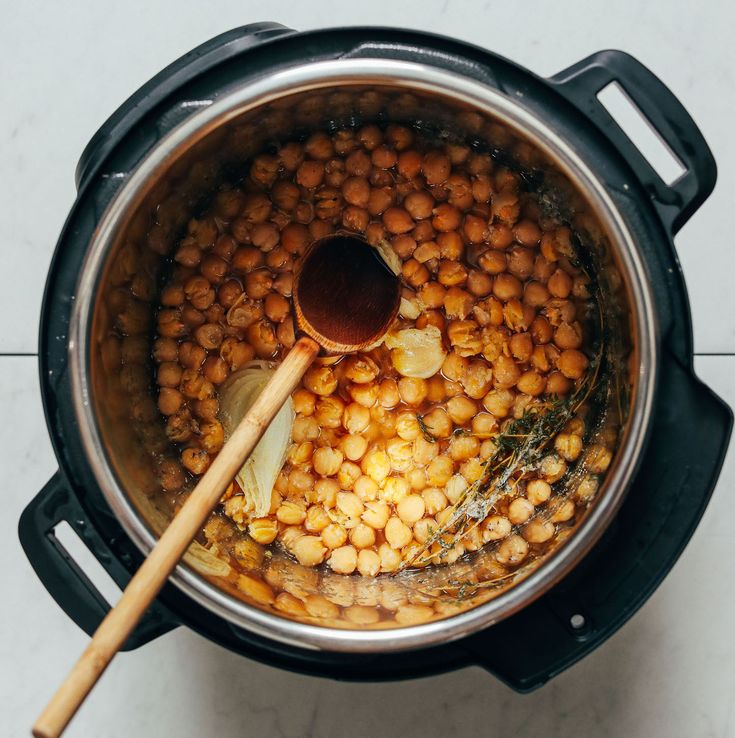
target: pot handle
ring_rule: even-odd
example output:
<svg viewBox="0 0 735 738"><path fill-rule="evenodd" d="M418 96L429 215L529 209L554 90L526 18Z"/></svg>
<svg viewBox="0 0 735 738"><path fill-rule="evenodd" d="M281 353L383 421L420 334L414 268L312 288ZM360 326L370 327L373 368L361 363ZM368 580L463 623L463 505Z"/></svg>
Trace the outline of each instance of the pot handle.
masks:
<svg viewBox="0 0 735 738"><path fill-rule="evenodd" d="M122 104L93 135L81 155L75 171L75 180L77 191L81 189L111 152L119 140L145 116L167 97L195 77L222 62L244 51L255 47L271 39L296 32L276 22L257 22L236 28L221 34L205 42L173 62L153 77Z"/></svg>
<svg viewBox="0 0 735 738"><path fill-rule="evenodd" d="M27 506L21 515L18 531L21 544L29 561L44 586L58 604L73 621L89 635L93 634L110 609L110 605L66 550L55 534L55 527L64 520L68 523L118 585L123 588L131 575L117 559L95 529L86 519L86 514L58 471ZM121 650L131 650L143 645L179 625L159 603L154 603Z"/></svg>
<svg viewBox="0 0 735 738"><path fill-rule="evenodd" d="M605 50L594 54L559 73L550 79L557 89L602 130L626 160L653 200L663 219L672 233L676 233L709 196L715 186L717 171L715 160L701 132L685 108L664 83L639 61L627 53L617 50ZM596 94L613 81L618 83L686 170L680 177L670 184L666 184L598 99Z"/></svg>

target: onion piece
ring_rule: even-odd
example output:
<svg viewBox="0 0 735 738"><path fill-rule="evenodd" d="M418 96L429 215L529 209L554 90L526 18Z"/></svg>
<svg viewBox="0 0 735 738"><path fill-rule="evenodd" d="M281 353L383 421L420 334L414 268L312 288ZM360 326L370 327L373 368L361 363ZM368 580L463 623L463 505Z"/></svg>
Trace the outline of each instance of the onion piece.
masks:
<svg viewBox="0 0 735 738"><path fill-rule="evenodd" d="M422 329L412 328L395 331L386 335L385 344L391 351L391 359L394 367L402 376L427 379L439 371L447 354L443 344L441 331L435 326L429 325Z"/></svg>
<svg viewBox="0 0 735 738"><path fill-rule="evenodd" d="M267 515L270 509L272 490L285 459L290 440L295 413L290 397L276 415L253 451L236 476L237 481L247 501L247 507L253 517L262 517ZM220 409L219 414L227 440L272 377L274 370L266 361L252 361L231 375L222 386L220 393Z"/></svg>

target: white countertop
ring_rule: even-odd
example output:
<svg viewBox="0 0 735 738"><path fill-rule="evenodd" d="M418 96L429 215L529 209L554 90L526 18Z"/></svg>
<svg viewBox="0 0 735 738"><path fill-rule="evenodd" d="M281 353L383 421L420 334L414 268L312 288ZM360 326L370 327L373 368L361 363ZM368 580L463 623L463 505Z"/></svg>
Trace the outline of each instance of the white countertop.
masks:
<svg viewBox="0 0 735 738"><path fill-rule="evenodd" d="M88 639L56 606L33 573L17 542L16 527L21 510L56 469L42 414L36 372L37 325L43 286L54 244L74 196L73 175L77 159L92 133L129 94L173 59L217 33L257 20L274 20L296 28L367 24L414 27L455 36L499 52L543 75L553 74L595 51L613 46L632 53L656 72L679 97L705 133L720 167L716 192L677 237L677 246L691 295L698 374L735 407L735 250L731 223L735 185L735 136L731 133L735 84L734 6L728 3L692 4L683 0L637 2L500 3L451 0L358 3L231 0L207 4L188 1L105 3L70 1L66 3L5 3L0 13L3 30L3 73L0 77L0 253L5 259L0 297L0 408L0 462L6 506L0 525L4 606L0 612L0 735L22 736ZM677 566L641 611L601 648L537 692L520 697L478 668L403 683L354 685L295 675L250 662L181 628L116 659L66 734L80 738L286 736L488 736L725 738L735 736L735 593L732 564L732 505L727 498L735 483L735 456L731 453L708 511Z"/></svg>

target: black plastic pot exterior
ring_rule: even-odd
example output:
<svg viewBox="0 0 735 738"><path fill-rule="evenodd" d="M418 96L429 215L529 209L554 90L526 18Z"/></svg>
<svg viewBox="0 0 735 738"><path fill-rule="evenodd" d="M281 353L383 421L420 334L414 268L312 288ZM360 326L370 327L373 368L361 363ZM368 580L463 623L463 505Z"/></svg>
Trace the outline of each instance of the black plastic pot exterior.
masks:
<svg viewBox="0 0 735 738"><path fill-rule="evenodd" d="M226 647L275 666L340 679L398 679L438 673L471 664L482 666L519 691L528 691L540 685L600 645L644 603L679 557L704 511L724 458L732 425L731 410L693 375L690 306L671 238L712 191L717 173L712 155L693 121L668 89L635 59L619 51L600 52L546 81L487 51L442 37L390 29L356 28L297 33L276 24L262 23L233 30L201 46L167 68L129 99L91 140L77 168L78 196L59 241L49 274L40 329L40 372L47 422L61 470L28 506L20 520L20 540L38 576L63 609L89 634L110 608L59 543L52 532L59 521L67 520L121 587L142 558L101 496L82 450L71 401L67 371L69 318L80 265L98 219L127 176L162 136L191 114L198 100L214 100L232 85L305 61L347 58L390 58L418 62L468 76L512 96L522 96L523 105L544 119L602 179L636 241L653 286L659 337L656 405L647 448L616 520L580 565L546 595L507 620L452 644L400 654L340 654L289 647L240 629L199 606L168 584L126 646L131 649L182 623ZM666 186L599 103L595 93L614 80L622 86L680 159L687 172L671 186ZM696 434L682 433L682 428L696 428Z"/></svg>

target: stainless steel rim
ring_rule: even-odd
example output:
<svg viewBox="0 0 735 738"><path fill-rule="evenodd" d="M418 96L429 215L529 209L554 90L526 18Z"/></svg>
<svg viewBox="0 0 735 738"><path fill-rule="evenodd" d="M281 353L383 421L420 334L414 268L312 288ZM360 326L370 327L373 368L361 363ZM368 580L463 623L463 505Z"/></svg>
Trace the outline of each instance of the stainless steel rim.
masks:
<svg viewBox="0 0 735 738"><path fill-rule="evenodd" d="M303 648L344 652L390 652L445 643L495 623L523 608L560 580L596 542L621 503L643 445L651 413L655 388L657 327L648 277L628 228L599 180L569 144L513 99L481 83L431 66L394 60L331 60L301 65L248 82L190 116L156 145L124 184L106 209L91 242L79 276L69 335L69 358L73 405L87 459L104 496L127 534L145 554L152 548L156 539L131 505L108 464L91 403L89 380L89 338L96 285L106 257L126 214L166 165L212 130L246 111L289 94L338 85L387 85L417 89L467 103L505 122L547 153L556 164L585 195L617 246L634 307L640 359L640 371L626 437L606 478L605 491L572 537L534 572L497 598L464 613L427 624L383 630L346 630L297 623L263 611L230 596L181 563L172 575L171 582L197 603L234 624L262 636Z"/></svg>

